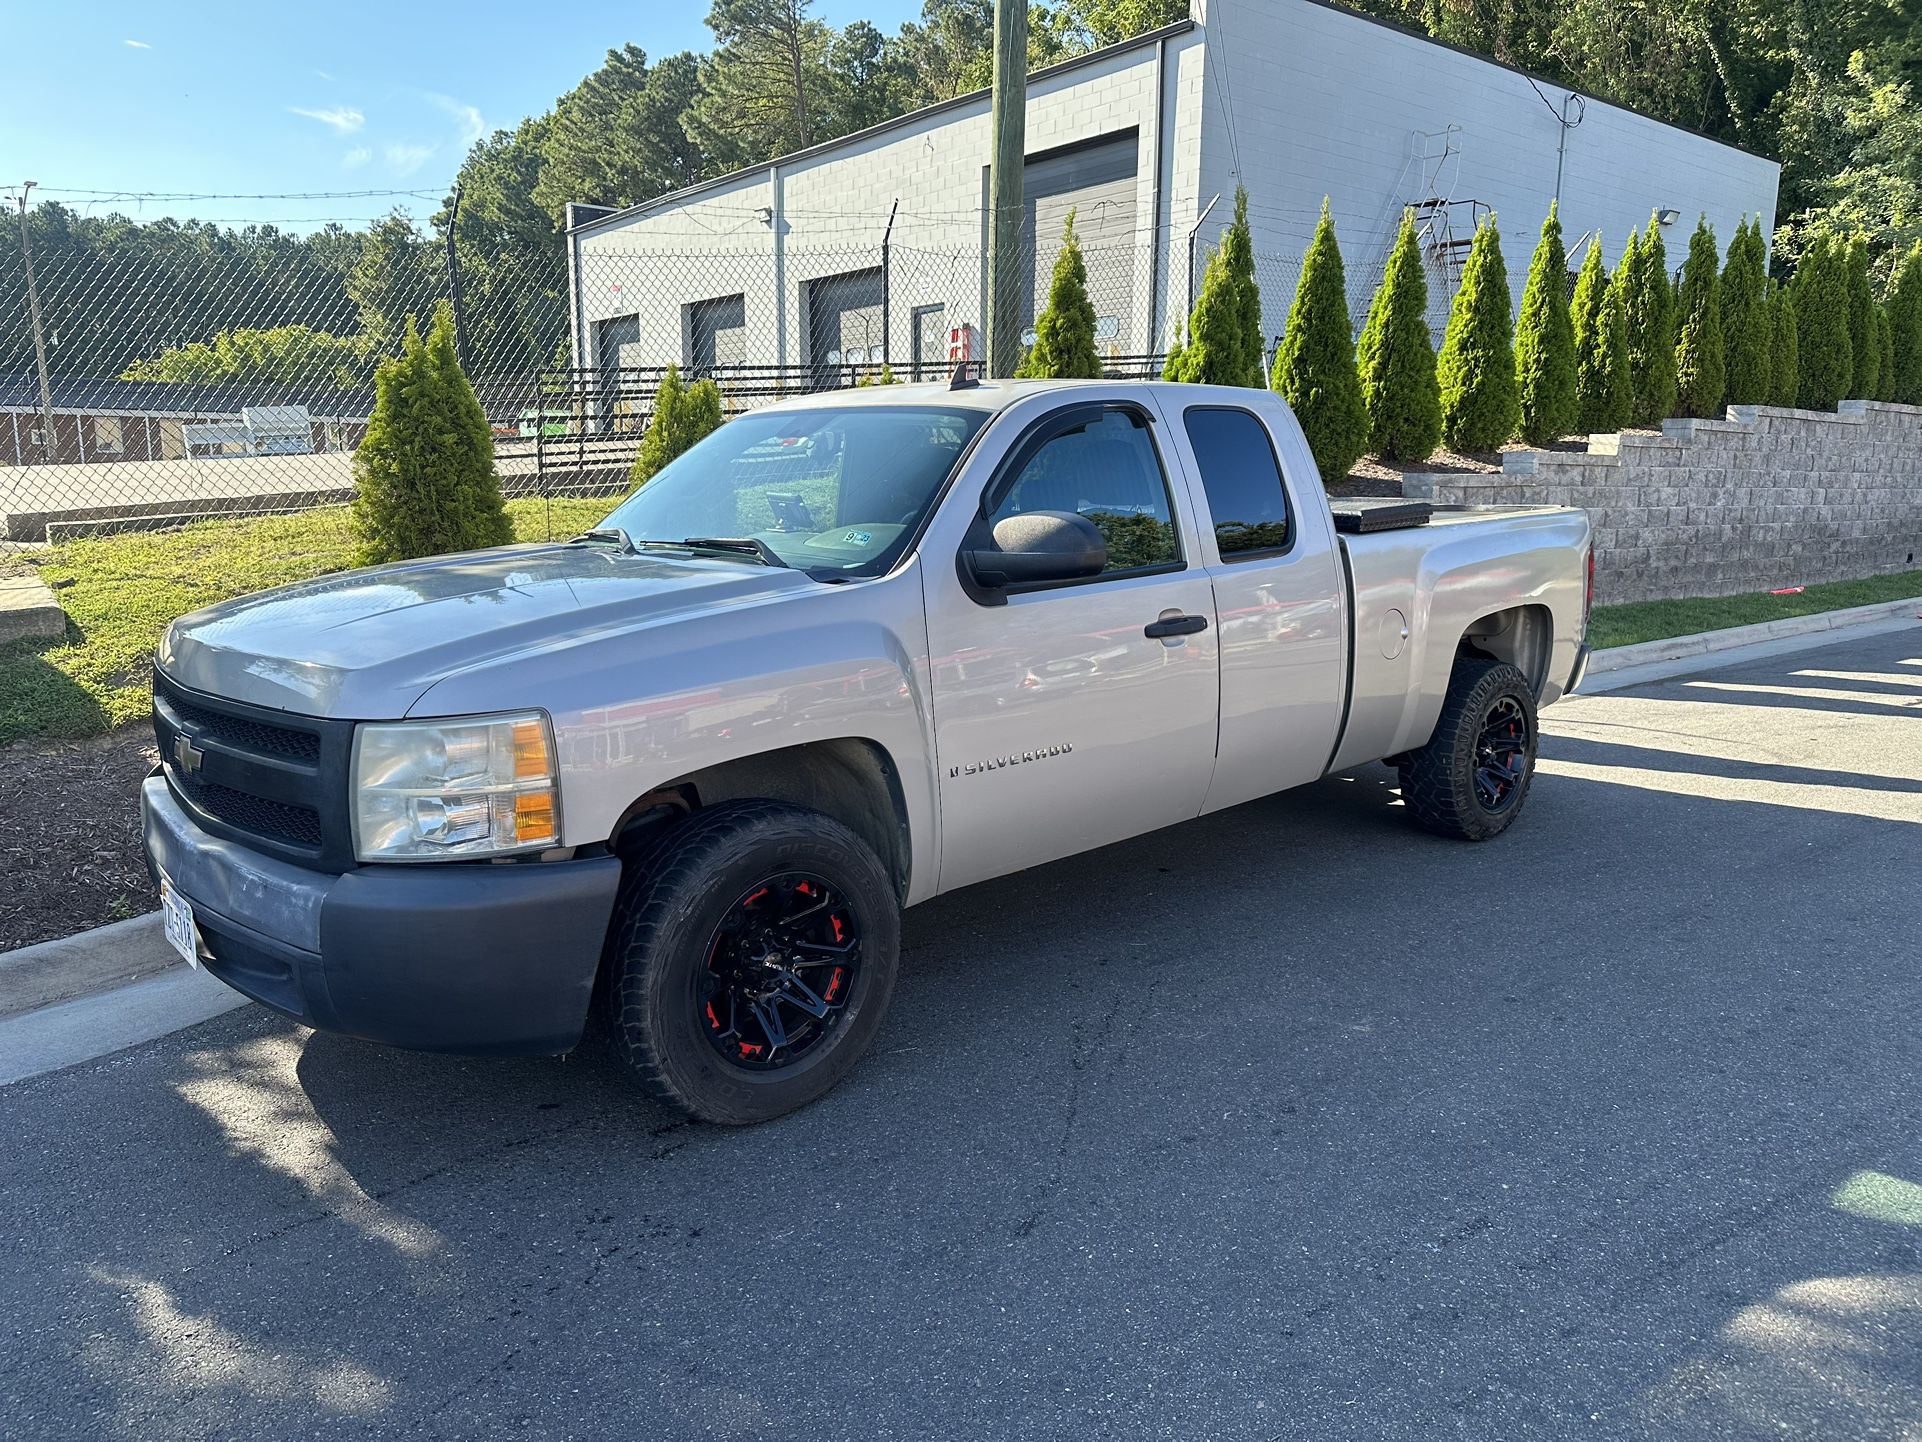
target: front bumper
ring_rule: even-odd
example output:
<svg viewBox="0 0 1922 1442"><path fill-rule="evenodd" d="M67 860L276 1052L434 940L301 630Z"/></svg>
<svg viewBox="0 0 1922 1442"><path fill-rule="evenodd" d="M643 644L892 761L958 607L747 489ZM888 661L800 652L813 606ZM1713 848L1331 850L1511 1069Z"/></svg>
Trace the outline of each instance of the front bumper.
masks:
<svg viewBox="0 0 1922 1442"><path fill-rule="evenodd" d="M294 866L205 832L181 808L159 775L142 786L143 827L149 860L193 907L203 966L240 992L308 1026L414 1049L495 1054L552 1054L572 1048L582 1033L622 868L615 857L540 863L462 863L368 866L337 876Z"/></svg>

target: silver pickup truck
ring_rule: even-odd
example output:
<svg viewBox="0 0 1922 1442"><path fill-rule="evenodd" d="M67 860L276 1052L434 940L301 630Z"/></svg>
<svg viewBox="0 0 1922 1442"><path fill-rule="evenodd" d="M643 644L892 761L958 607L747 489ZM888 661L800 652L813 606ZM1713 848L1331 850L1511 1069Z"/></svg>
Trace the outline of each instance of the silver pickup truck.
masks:
<svg viewBox="0 0 1922 1442"><path fill-rule="evenodd" d="M305 1024L404 1046L469 1052L558 1053L576 1046L593 1011L638 1077L667 1103L712 1122L757 1122L813 1100L848 1071L878 1030L896 979L903 906L1384 759L1398 770L1409 815L1433 831L1477 842L1500 834L1522 810L1534 769L1537 711L1580 685L1593 580L1589 522L1573 509L1450 510L1397 502L1329 502L1294 416L1267 392L1147 383L960 383L821 394L738 417L681 457L575 541L450 556L330 577L216 605L173 622L157 652L153 715L162 764L143 789L145 838L175 945L230 986Z"/></svg>

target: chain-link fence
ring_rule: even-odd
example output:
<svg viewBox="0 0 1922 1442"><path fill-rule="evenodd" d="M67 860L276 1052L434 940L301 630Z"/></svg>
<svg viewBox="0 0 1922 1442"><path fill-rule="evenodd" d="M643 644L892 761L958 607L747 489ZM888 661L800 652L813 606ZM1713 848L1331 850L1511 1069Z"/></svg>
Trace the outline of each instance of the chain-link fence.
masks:
<svg viewBox="0 0 1922 1442"><path fill-rule="evenodd" d="M613 232L603 245L548 235L450 246L398 214L356 232L332 227L306 235L79 217L54 205L30 211L26 249L11 225L0 233L0 539L31 542L222 516L281 513L350 499L353 455L373 411L375 365L398 348L408 320L453 305L461 355L494 431L498 473L509 497L614 492L623 486L666 364L719 380L731 412L794 394L876 381L945 379L956 363L983 366L988 264L980 249L879 242L829 247L732 236L650 250ZM1157 375L1172 325L1198 293L1206 255L1168 236L1085 251L1103 365L1115 376ZM1264 254L1256 258L1271 349L1299 277L1299 257ZM1026 322L1043 306L1057 249L1051 242L1016 265ZM1349 265L1349 289L1358 319L1381 275L1379 262Z"/></svg>

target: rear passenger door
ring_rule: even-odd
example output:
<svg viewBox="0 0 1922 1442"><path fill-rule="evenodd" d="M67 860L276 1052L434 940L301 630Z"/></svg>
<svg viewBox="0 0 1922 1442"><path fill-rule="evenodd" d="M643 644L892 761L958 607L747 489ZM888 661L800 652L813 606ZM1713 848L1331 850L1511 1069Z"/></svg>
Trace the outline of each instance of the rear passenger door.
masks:
<svg viewBox="0 0 1922 1442"><path fill-rule="evenodd" d="M1156 417L1141 405L1085 401L1043 413L1024 426L1015 416L1001 420L1017 438L985 471L969 468L973 493L953 496L923 543L942 833L941 890L950 890L1197 816L1214 763L1218 679L1212 587L1200 559L1189 500L1163 462ZM957 556L1004 518L1034 511L1076 512L1094 522L1107 540L1108 568L1087 580L983 594L962 581Z"/></svg>
<svg viewBox="0 0 1922 1442"><path fill-rule="evenodd" d="M1198 487L1197 504L1207 511L1200 545L1213 585L1220 629L1221 685L1219 754L1204 810L1215 811L1314 780L1324 773L1338 738L1345 696L1347 661L1343 594L1336 540L1311 462L1282 460L1306 449L1298 427L1273 401L1255 401L1245 406L1214 399L1177 406L1177 392L1162 391L1174 445ZM1317 493L1303 497L1292 475L1314 482Z"/></svg>

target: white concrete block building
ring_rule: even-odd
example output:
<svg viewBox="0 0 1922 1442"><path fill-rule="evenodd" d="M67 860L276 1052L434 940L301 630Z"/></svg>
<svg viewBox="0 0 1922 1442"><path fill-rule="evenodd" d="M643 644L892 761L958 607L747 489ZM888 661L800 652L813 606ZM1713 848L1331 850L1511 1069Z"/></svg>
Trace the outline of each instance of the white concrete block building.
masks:
<svg viewBox="0 0 1922 1442"><path fill-rule="evenodd" d="M1324 195L1339 225L1358 325L1406 206L1416 208L1429 258L1434 325L1440 327L1477 217L1498 213L1517 295L1543 214L1558 194L1574 264L1589 233L1601 233L1611 262L1653 209L1673 213L1669 240L1676 265L1698 215L1705 213L1725 243L1742 216L1758 212L1772 231L1780 172L1776 163L1317 0L1194 0L1191 19L1037 73L1029 82L1025 181L1035 303L1044 293L1066 211L1076 210L1105 350L1115 358L1159 352L1188 308L1204 254L1231 217L1235 185L1247 186L1268 335L1279 334ZM921 110L879 127L621 211L576 207L570 237L574 353L580 366L728 365L895 366L941 371L953 329L984 322L989 97L982 92Z"/></svg>

